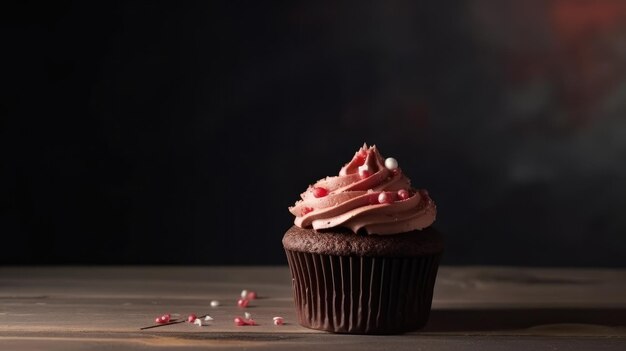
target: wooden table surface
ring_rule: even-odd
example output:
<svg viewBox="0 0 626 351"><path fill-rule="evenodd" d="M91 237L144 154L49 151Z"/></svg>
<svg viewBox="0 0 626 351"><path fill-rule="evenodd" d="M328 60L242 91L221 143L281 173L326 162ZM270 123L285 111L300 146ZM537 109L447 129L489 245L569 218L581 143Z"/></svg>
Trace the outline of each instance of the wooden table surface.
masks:
<svg viewBox="0 0 626 351"><path fill-rule="evenodd" d="M0 267L0 350L65 350L78 349L101 350L121 349L132 350L181 348L186 350L212 349L288 350L293 349L360 350L502 350L626 350L626 269L560 269L481 267L442 267L438 276L429 325L423 331L395 336L334 335L297 326L293 307L288 267ZM166 312L186 315L190 313L211 315L215 321L203 327L184 323L143 330L139 328L152 325L155 317ZM255 290L260 295L245 311L235 305L242 289ZM250 311L258 326L234 327L233 318L242 315ZM287 324L275 327L272 322L273 316L283 316ZM220 300L221 306L214 308L210 306L210 300Z"/></svg>

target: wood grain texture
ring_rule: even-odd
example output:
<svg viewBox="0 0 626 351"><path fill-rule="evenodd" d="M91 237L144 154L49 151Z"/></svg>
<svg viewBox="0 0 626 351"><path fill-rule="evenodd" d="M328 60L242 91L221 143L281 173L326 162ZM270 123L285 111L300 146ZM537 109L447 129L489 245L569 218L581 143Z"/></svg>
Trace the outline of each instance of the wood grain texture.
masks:
<svg viewBox="0 0 626 351"><path fill-rule="evenodd" d="M165 346L192 349L319 349L321 345L330 350L410 349L457 350L480 348L517 350L548 347L556 349L626 349L626 270L513 268L499 267L441 267L436 286L431 317L426 328L419 332L395 336L365 336L335 335L306 329L296 324L288 268L282 267L0 267L0 350L33 349L63 350L80 348L99 349L121 348L139 350ZM155 317L166 312L182 314L210 314L215 320L208 326L199 327L185 323L140 331L140 327L151 325ZM245 311L235 305L241 289L256 290L260 296L245 310L252 314L259 326L235 327L231 320ZM273 326L272 316L284 316L287 325ZM220 300L219 308L210 307L210 300Z"/></svg>

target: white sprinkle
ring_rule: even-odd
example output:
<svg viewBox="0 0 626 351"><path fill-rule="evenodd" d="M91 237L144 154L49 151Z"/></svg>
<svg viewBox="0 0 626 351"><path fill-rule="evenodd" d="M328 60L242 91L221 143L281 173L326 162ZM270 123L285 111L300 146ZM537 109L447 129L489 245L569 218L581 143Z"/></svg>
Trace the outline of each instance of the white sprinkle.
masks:
<svg viewBox="0 0 626 351"><path fill-rule="evenodd" d="M214 320L211 316L207 315L204 320L207 321L212 321Z"/></svg>
<svg viewBox="0 0 626 351"><path fill-rule="evenodd" d="M218 307L220 304L220 302L216 300L212 300L210 303L210 306L213 307Z"/></svg>
<svg viewBox="0 0 626 351"><path fill-rule="evenodd" d="M359 172L365 171L369 171L370 169L369 170L369 166L370 165L364 164L358 167L358 169Z"/></svg>
<svg viewBox="0 0 626 351"><path fill-rule="evenodd" d="M252 317L251 313L247 312L245 312L244 315L245 319L251 319Z"/></svg>
<svg viewBox="0 0 626 351"><path fill-rule="evenodd" d="M273 317L273 324L279 326L277 325L282 325L284 324L284 320L283 317Z"/></svg>
<svg viewBox="0 0 626 351"><path fill-rule="evenodd" d="M200 320L199 318L195 320L194 323L195 324L199 326L202 326L202 323L201 318Z"/></svg>
<svg viewBox="0 0 626 351"><path fill-rule="evenodd" d="M389 170L394 170L398 168L398 163L396 159L391 157L390 157L385 160L385 167Z"/></svg>
<svg viewBox="0 0 626 351"><path fill-rule="evenodd" d="M243 299L247 298L248 292L248 291L244 289L244 290L241 291L241 298L245 298Z"/></svg>
<svg viewBox="0 0 626 351"><path fill-rule="evenodd" d="M274 319L272 320L283 319L283 317L277 316L276 316L272 318Z"/></svg>

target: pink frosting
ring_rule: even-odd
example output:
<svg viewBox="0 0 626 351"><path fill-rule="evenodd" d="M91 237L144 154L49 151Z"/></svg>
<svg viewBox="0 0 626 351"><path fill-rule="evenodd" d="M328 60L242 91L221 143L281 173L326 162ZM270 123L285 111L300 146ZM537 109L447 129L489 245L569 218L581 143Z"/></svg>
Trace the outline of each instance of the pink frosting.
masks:
<svg viewBox="0 0 626 351"><path fill-rule="evenodd" d="M426 190L418 190L411 187L410 181L399 168L389 169L385 167L385 162L375 146L369 147L365 143L355 154L351 161L342 167L338 176L327 177L318 181L301 194L301 199L288 209L296 217L294 223L301 228L313 228L317 230L344 227L356 232L363 230L368 234L377 234L382 235L403 233L428 227L434 222L436 215L436 207ZM408 196L399 195L403 190ZM381 201L384 196L388 201Z"/></svg>

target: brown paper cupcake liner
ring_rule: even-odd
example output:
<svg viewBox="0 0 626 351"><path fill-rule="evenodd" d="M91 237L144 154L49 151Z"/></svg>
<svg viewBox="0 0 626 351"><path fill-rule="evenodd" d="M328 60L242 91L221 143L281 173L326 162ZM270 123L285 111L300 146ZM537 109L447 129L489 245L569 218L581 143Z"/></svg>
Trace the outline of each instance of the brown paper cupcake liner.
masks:
<svg viewBox="0 0 626 351"><path fill-rule="evenodd" d="M412 257L395 258L387 257L336 256L285 250L292 276L292 283L297 315L300 324L308 328L338 333L365 334L396 334L420 329L426 324L431 308L433 290L441 254Z"/></svg>

